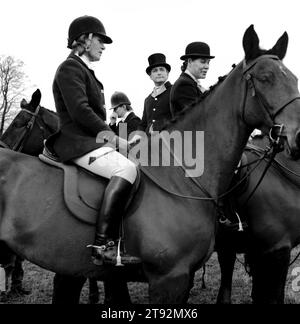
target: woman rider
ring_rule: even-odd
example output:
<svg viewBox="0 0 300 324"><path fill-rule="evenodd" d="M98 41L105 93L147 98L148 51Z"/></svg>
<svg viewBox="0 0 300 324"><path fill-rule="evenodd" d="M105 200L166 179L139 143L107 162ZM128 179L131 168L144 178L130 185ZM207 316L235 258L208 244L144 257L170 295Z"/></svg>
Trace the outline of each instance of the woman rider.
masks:
<svg viewBox="0 0 300 324"><path fill-rule="evenodd" d="M136 165L114 149L116 145L125 150L127 149L127 141L116 136L106 123L106 112L104 98L103 85L96 77L90 63L100 60L106 44L112 43L111 38L107 36L103 25L99 19L91 16L83 16L75 19L70 25L68 35L68 47L72 51L64 62L60 64L56 72L53 84L53 92L56 109L60 119L60 131L47 141L61 162L71 162L95 174L109 179L97 221L95 239L92 249L92 257L95 264L110 263L115 263L116 257L116 246L112 239L110 224L124 213L124 207L137 174ZM137 262L137 258L121 252L121 259L123 263ZM90 162L90 157L97 157L94 162Z"/></svg>

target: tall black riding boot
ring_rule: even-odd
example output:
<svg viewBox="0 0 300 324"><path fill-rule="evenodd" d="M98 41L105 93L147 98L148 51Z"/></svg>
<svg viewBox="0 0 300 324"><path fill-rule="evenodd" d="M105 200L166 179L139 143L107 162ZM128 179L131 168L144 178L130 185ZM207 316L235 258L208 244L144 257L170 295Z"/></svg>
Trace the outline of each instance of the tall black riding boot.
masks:
<svg viewBox="0 0 300 324"><path fill-rule="evenodd" d="M96 234L92 255L94 263L98 265L103 263L112 264L116 264L117 260L117 245L109 237L108 233L112 222L120 220L125 210L125 206L129 196L132 186L130 182L121 177L114 176L110 180L104 194L104 198L101 206L100 213L97 220L96 227ZM121 252L121 262L124 264L140 262L140 259Z"/></svg>

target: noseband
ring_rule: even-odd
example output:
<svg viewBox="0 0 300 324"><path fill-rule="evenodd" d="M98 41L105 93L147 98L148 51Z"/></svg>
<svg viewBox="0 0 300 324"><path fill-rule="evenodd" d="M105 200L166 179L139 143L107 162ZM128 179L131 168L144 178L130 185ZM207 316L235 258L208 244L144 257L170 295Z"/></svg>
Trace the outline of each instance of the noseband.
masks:
<svg viewBox="0 0 300 324"><path fill-rule="evenodd" d="M7 144L0 140L0 147L6 148L10 149L14 151L21 152L27 139L28 139L29 135L32 130L37 117L41 106L39 105L35 108L37 109L33 112L30 111L26 109L21 109L32 116L31 117L24 128L17 142L11 147L7 145Z"/></svg>
<svg viewBox="0 0 300 324"><path fill-rule="evenodd" d="M243 113L243 119L246 124L245 117L245 109L247 93L249 87L252 91L251 96L256 98L259 104L267 113L272 121L273 124L269 132L269 138L273 146L278 148L279 150L283 150L282 144L282 140L286 135L285 128L284 124L276 124L275 121L276 116L280 114L283 110L293 102L298 99L300 99L300 96L295 96L291 98L285 103L276 109L268 104L264 98L259 92L255 86L254 80L255 76L252 75L249 70L260 60L264 58L270 58L275 60L279 60L278 56L272 55L262 55L248 65L247 66L244 60L243 74L246 81L246 93L244 102ZM271 115L271 110L275 112Z"/></svg>

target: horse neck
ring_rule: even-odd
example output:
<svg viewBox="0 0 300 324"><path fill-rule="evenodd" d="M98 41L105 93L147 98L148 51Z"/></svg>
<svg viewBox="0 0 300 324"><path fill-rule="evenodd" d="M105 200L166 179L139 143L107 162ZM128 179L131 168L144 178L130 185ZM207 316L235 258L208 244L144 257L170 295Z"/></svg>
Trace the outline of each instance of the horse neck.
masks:
<svg viewBox="0 0 300 324"><path fill-rule="evenodd" d="M51 134L56 133L59 128L59 118L57 114L55 112L43 107L41 107L41 117L43 121L44 126L46 127Z"/></svg>
<svg viewBox="0 0 300 324"><path fill-rule="evenodd" d="M199 105L194 107L192 113L189 113L183 121L178 123L177 127L183 129L187 129L188 125L194 125L196 120L198 121L194 130L200 130L204 131L204 174L196 179L215 197L226 191L232 178L235 169L238 163L251 132L246 126L241 118L245 93L245 85L242 76L242 69L241 64L233 70L222 83L215 88Z"/></svg>
<svg viewBox="0 0 300 324"><path fill-rule="evenodd" d="M43 149L43 144L44 140L48 138L52 134L58 130L59 123L57 115L53 112L43 107L40 107L39 114L36 118L34 122L33 127L26 135L22 133L22 136L27 136L23 145L22 153L34 156L37 156L42 153ZM20 139L20 133L16 133L17 128L13 126L14 120L9 126L5 132L0 138L3 142L11 147ZM19 115L14 117L19 119L24 118L32 118L26 114L22 114L22 110ZM24 121L30 121L27 119Z"/></svg>
<svg viewBox="0 0 300 324"><path fill-rule="evenodd" d="M31 132L28 136L28 140L25 144L22 152L33 156L37 156L42 153L44 146L44 142L47 138L58 130L58 118L56 114L41 106L39 115L36 118L33 128Z"/></svg>

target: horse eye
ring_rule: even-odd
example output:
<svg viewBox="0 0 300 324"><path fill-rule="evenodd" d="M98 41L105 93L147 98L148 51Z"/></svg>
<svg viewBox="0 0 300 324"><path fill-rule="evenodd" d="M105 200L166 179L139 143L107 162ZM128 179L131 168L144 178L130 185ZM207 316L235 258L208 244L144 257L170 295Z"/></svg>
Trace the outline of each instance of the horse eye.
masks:
<svg viewBox="0 0 300 324"><path fill-rule="evenodd" d="M268 76L260 76L259 75L258 80L262 82L267 82L269 80Z"/></svg>
<svg viewBox="0 0 300 324"><path fill-rule="evenodd" d="M274 77L272 73L267 73L269 74L263 74L258 76L257 78L259 81L263 83L272 82L272 81Z"/></svg>

